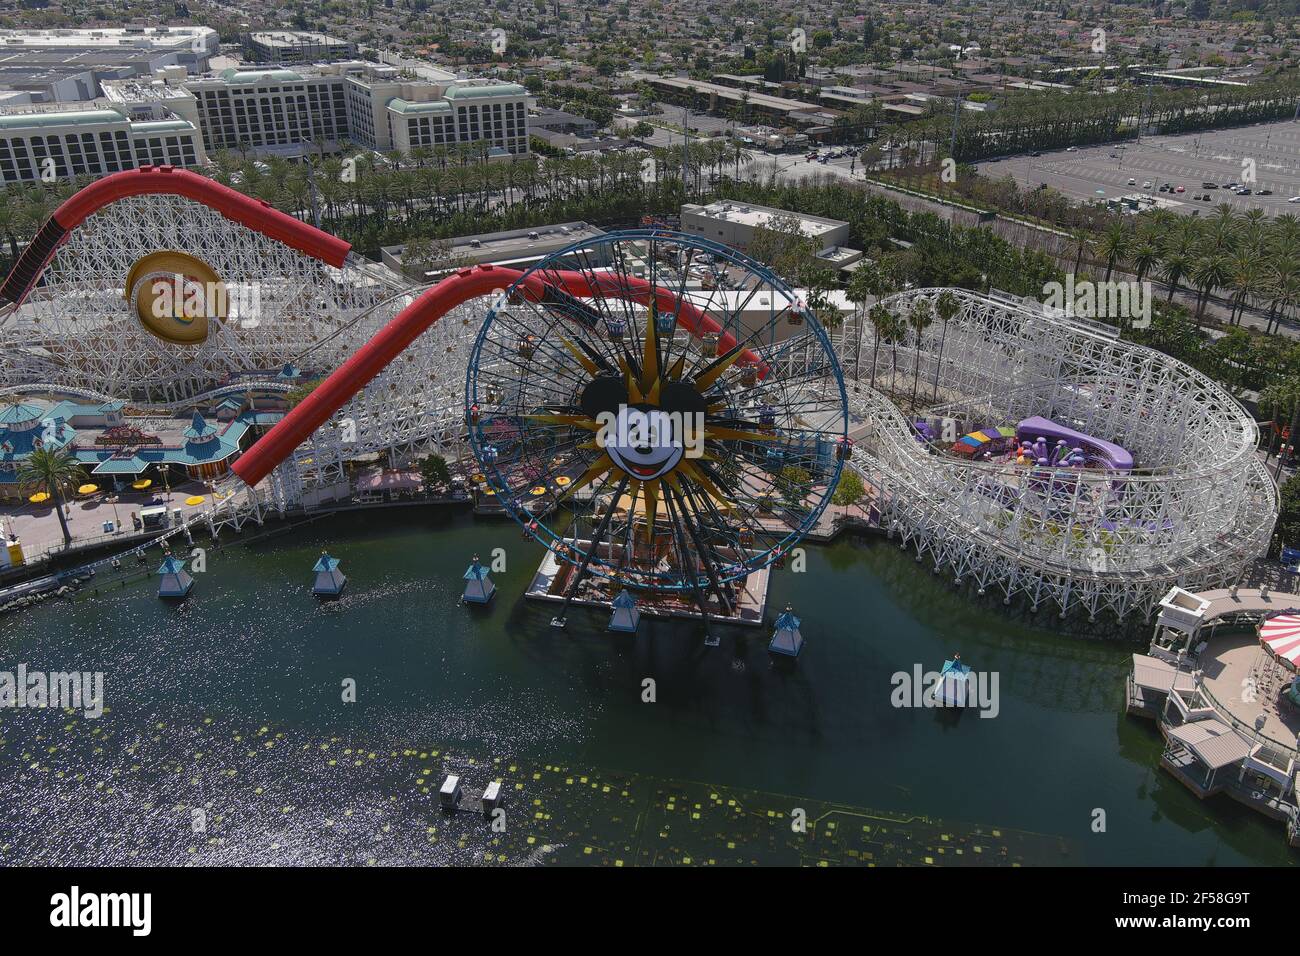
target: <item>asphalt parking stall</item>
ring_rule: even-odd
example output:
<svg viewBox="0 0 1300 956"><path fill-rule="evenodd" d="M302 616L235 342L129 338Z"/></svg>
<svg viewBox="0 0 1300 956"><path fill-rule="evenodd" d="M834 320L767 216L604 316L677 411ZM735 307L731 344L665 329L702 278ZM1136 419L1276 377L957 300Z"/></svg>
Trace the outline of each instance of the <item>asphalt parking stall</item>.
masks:
<svg viewBox="0 0 1300 956"><path fill-rule="evenodd" d="M1144 136L1140 143L1115 144L1049 152L1037 157L1021 156L977 164L981 174L992 179L1010 175L1023 186L1031 189L1043 184L1077 200L1115 199L1140 192L1154 196L1165 206L1180 212L1211 208L1225 201L1243 210L1257 205L1272 216L1284 211L1300 211L1300 203L1288 204L1290 198L1300 196L1300 123L1288 121L1238 128L1168 136ZM1244 197L1222 187L1229 183L1243 183L1250 167L1245 161L1253 159L1255 182L1245 182L1253 194ZM1210 201L1196 201L1195 196L1209 194ZM1159 192L1165 183L1173 187L1170 192ZM1207 189L1203 184L1212 181L1219 188Z"/></svg>

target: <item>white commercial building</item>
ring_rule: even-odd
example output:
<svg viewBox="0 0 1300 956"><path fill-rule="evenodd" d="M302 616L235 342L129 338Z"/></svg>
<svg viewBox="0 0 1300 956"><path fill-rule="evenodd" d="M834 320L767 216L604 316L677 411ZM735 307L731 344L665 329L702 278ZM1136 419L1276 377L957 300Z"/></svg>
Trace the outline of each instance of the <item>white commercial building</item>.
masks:
<svg viewBox="0 0 1300 956"><path fill-rule="evenodd" d="M0 29L0 51L25 53L84 55L91 60L105 53L122 54L142 53L165 58L167 63L184 66L193 73L208 70L208 60L219 52L219 38L216 29L204 26L129 25L121 28L41 29Z"/></svg>
<svg viewBox="0 0 1300 956"><path fill-rule="evenodd" d="M850 235L850 223L797 212L733 200L721 200L707 205L683 204L681 208L681 231L716 241L742 251L748 250L758 229L771 227L773 221L790 220L797 222L801 234L812 240L816 247L816 255L830 266L842 269L861 258L861 252L844 246Z"/></svg>
<svg viewBox="0 0 1300 956"><path fill-rule="evenodd" d="M356 58L359 49L354 42L333 37L320 33L304 31L280 30L250 33L245 44L249 62L284 65Z"/></svg>
<svg viewBox="0 0 1300 956"><path fill-rule="evenodd" d="M147 165L197 166L207 161L197 125L158 102L137 104L130 108L101 101L76 107L22 107L0 111L0 180L4 183L47 181L82 175L98 176Z"/></svg>
<svg viewBox="0 0 1300 956"><path fill-rule="evenodd" d="M409 152L417 147L432 148L484 143L496 155L528 153L527 90L518 84L459 78L443 70L424 70L421 74L381 64L354 61L298 68L246 68L184 81L187 89L195 95L207 151L247 149L256 152L305 153L318 146L333 152L343 140L372 150Z"/></svg>

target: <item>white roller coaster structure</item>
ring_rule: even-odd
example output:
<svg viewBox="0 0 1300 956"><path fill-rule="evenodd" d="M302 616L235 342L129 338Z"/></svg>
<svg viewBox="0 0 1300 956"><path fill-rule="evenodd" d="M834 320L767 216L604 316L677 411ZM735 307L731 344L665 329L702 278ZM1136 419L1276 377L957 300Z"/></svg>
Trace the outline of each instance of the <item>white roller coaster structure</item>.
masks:
<svg viewBox="0 0 1300 956"><path fill-rule="evenodd" d="M1215 383L1166 355L1116 339L1113 329L954 289L960 308L952 319L878 343L870 326L845 326L834 334L855 417L852 466L863 476L884 529L923 558L977 589L1067 611L1147 614L1170 586L1209 587L1233 583L1268 544L1278 509L1277 489L1256 456L1257 428L1249 415ZM327 374L370 338L417 295L356 255L335 269L189 200L168 194L122 198L94 213L70 234L45 271L45 285L0 319L0 395L39 394L124 399L151 413L183 411L226 393L286 391L292 383L274 374L289 363L311 376ZM378 456L398 465L435 449L453 458L464 453L466 364L488 301L462 304L436 322L255 490L226 478L217 504L201 518L215 530L299 507L313 508L350 494L347 463ZM1043 485L1015 465L962 459L919 441L898 403L908 404L915 387L917 415L978 427L1038 415L1125 446L1137 460L1132 474L1076 469ZM258 309L218 328L198 347L167 346L142 329L123 294L124 277L139 258L160 248L187 252L212 265L226 281L255 283L260 290ZM884 303L903 316L918 298L938 296L934 289L902 292Z"/></svg>
<svg viewBox="0 0 1300 956"><path fill-rule="evenodd" d="M850 402L858 421L854 465L874 489L883 527L925 558L978 588L1057 607L1062 616L1077 606L1093 617L1107 609L1118 616L1149 611L1171 586L1212 587L1236 582L1248 563L1266 550L1278 510L1277 488L1257 457L1258 432L1254 421L1236 401L1205 376L1161 353L1117 339L1112 328L954 289L960 309L947 323L935 322L918 337L912 329L893 342L877 341L868 327L841 359L847 368L859 370ZM1012 463L961 458L917 440L916 431L887 393L906 403L914 381L931 394L917 416L951 421L956 432L1040 416L1120 444L1135 456L1133 472L1061 469L1046 481L1031 481L1025 468ZM898 293L884 304L904 317L919 298L935 299L942 289Z"/></svg>

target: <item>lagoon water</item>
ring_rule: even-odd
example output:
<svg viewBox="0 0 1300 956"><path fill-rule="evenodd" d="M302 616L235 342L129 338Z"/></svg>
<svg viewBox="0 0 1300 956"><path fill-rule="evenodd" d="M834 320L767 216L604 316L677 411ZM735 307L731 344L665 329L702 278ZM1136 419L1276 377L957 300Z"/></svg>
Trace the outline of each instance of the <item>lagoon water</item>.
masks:
<svg viewBox="0 0 1300 956"><path fill-rule="evenodd" d="M673 811L674 789L751 794L750 806L824 805L1032 834L1043 852L1028 861L1075 864L1292 864L1282 827L1222 799L1203 804L1157 767L1162 743L1153 725L1124 716L1122 686L1135 643L1057 634L1050 613L1027 621L995 603L979 604L882 538L808 547L806 573L776 572L768 618L789 602L803 619L804 651L794 668L775 665L765 649L771 629L723 628L721 647L704 648L698 624L643 621L636 638L606 632L607 613L574 608L565 632L548 627L554 608L521 599L542 552L510 523L422 507L335 515L259 541L212 550L190 598L179 606L158 601L152 576L0 618L0 668L104 671L107 712L97 720L59 711L0 711L0 863L360 863L535 862L556 846L568 862L655 861L643 817L600 800L659 793ZM956 650L975 670L998 673L999 711L993 719L892 706L892 674L937 668ZM511 793L515 841L436 812L436 785L447 768L461 770L468 787L500 775ZM491 607L457 606L468 558L500 547L507 557ZM323 605L310 596L311 568L323 547L339 558L349 581L343 600ZM691 837L724 845L735 837L710 833ZM356 702L343 702L346 681L355 681ZM655 701L643 700L646 679L654 680ZM752 824L736 808L734 828Z"/></svg>

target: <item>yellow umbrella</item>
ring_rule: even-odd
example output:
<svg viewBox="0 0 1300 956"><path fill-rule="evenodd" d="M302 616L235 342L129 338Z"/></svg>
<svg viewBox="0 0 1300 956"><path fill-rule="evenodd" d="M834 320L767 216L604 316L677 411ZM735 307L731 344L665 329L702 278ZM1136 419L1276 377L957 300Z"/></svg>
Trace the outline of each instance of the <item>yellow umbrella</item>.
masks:
<svg viewBox="0 0 1300 956"><path fill-rule="evenodd" d="M146 478L142 478L132 483L132 488L138 490L144 490L151 486L153 480Z"/></svg>
<svg viewBox="0 0 1300 956"><path fill-rule="evenodd" d="M49 493L45 492L38 492L29 496L29 502L36 504L42 503L46 501L51 497Z"/></svg>
<svg viewBox="0 0 1300 956"><path fill-rule="evenodd" d="M99 490L98 485L91 483L82 484L78 489L78 493L82 495L91 495Z"/></svg>
<svg viewBox="0 0 1300 956"><path fill-rule="evenodd" d="M567 485L571 483L572 479L567 476L562 476L556 477L556 484L562 487Z"/></svg>
<svg viewBox="0 0 1300 956"><path fill-rule="evenodd" d="M194 495L186 498L185 504L191 506L196 506L204 503L204 498L198 495Z"/></svg>
<svg viewBox="0 0 1300 956"><path fill-rule="evenodd" d="M535 496L539 496L545 494L547 489L543 486L536 486L531 489L531 494Z"/></svg>

